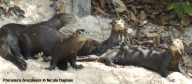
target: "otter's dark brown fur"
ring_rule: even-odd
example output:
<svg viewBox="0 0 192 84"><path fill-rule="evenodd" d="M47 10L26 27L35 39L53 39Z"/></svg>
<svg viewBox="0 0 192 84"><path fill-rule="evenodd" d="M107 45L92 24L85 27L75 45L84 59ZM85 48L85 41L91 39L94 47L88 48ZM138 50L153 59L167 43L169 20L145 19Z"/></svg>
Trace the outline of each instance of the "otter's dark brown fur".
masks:
<svg viewBox="0 0 192 84"><path fill-rule="evenodd" d="M24 25L22 24L10 23L3 26L2 27L0 30L2 30L7 33L12 34L13 34L16 36L14 37L18 39L17 41L18 45L21 51L17 53L22 53L25 59L26 57L26 59L30 58L39 52L43 51L46 54L44 55L49 55L49 52L52 47L56 41L58 36L57 34L57 30L58 30L67 24L72 20L75 20L74 16L69 14L61 13L59 14L55 14L52 18L47 21L39 22L41 23L32 24L28 24ZM54 39L49 39L52 38Z"/></svg>
<svg viewBox="0 0 192 84"><path fill-rule="evenodd" d="M123 42L128 42L128 38L127 33L128 35L127 30L128 29L124 27L124 21L120 19L121 20L116 20L112 21L111 25L112 23L112 26L111 33L108 39L102 42L102 44L95 49L97 50L94 50L98 53L96 55L100 56L102 54L108 50L109 49L111 49L118 46Z"/></svg>
<svg viewBox="0 0 192 84"><path fill-rule="evenodd" d="M93 39L87 38L86 42L85 43L79 51L78 54L79 57L86 56L94 54L96 54L95 49L101 44L99 42Z"/></svg>
<svg viewBox="0 0 192 84"><path fill-rule="evenodd" d="M70 22L74 17L73 15L69 14L59 13L61 14L55 14L52 18L47 21L39 22L41 23L31 24L22 24L10 23L5 25L1 27L0 32L1 36L0 37L0 48L1 46L3 50L0 54L2 54L2 58L3 57L9 60L21 69L21 70L25 70L27 66L24 60L20 59L20 57L23 57L27 59L32 56L40 52L42 52L47 56L49 56L51 52L52 47L55 46L56 43L59 39L60 41L60 36L62 36L59 32L58 30ZM3 46L6 46L6 48L3 48ZM4 54L7 53L9 54Z"/></svg>
<svg viewBox="0 0 192 84"><path fill-rule="evenodd" d="M54 67L58 66L60 69L65 70L67 69L67 63L69 62L73 68L78 69L82 68L84 66L80 65L77 65L76 62L76 57L78 52L84 44L86 42L86 38L82 37L81 34L82 30L77 30L76 32L72 34L69 38L63 38L61 42L60 42L53 48L53 52L51 56L52 56L52 61L51 59L50 67L47 69L51 70L56 68Z"/></svg>

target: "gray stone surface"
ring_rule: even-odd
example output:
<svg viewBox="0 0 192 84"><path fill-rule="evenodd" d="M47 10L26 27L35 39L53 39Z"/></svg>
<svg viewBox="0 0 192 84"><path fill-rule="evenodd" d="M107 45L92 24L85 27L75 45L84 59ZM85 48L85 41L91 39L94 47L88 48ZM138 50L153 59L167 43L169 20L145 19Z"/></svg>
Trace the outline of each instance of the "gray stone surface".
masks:
<svg viewBox="0 0 192 84"><path fill-rule="evenodd" d="M91 13L91 0L72 0L72 10L73 14L74 14L80 17L90 15Z"/></svg>
<svg viewBox="0 0 192 84"><path fill-rule="evenodd" d="M12 17L8 18L4 17L1 18L4 18L0 20L1 24L0 22L0 26L1 26L8 23L15 23L28 24L35 23L47 20L48 19L54 14L54 9L50 7L51 2L48 0L21 0L20 2L16 4L14 3L13 2L13 6L14 4L20 7L25 11L25 14L26 18L20 19L22 18Z"/></svg>
<svg viewBox="0 0 192 84"><path fill-rule="evenodd" d="M111 19L104 18L100 17L89 16L85 16L87 17L77 18L77 22L69 24L61 29L61 31L67 33L66 31L74 31L78 29L84 29L88 32L87 34L88 38L92 38L98 40L98 41L102 41L108 38L110 33L111 25L108 24L111 22Z"/></svg>
<svg viewBox="0 0 192 84"><path fill-rule="evenodd" d="M2 81L2 79L7 79L5 78L12 79L61 79L71 79L74 81L70 82L64 82L67 84L191 84L192 80L187 78L180 73L176 72L171 73L167 78L162 78L161 76L154 72L145 69L140 67L130 66L122 67L118 66L117 68L107 66L103 64L96 62L78 62L78 64L82 64L84 67L83 69L79 70L72 69L71 67L66 71L62 71L57 69L52 71L49 71L44 68L49 67L49 63L42 62L42 60L27 60L28 68L27 70L22 72L23 71L18 70L14 65L0 57L0 66L1 64L0 73L0 84L13 84L13 83ZM41 82L30 82L32 84L63 84L63 82L45 82L39 81ZM29 82L18 82L14 82L14 84L29 84Z"/></svg>
<svg viewBox="0 0 192 84"><path fill-rule="evenodd" d="M191 26L187 28L186 29L182 36L185 42L188 44L192 43L192 26Z"/></svg>

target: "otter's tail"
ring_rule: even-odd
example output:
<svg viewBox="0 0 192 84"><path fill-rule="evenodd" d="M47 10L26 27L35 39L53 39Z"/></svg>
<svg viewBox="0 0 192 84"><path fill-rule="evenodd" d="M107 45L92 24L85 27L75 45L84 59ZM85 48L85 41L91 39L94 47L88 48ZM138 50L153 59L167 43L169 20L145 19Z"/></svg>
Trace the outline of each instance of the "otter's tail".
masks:
<svg viewBox="0 0 192 84"><path fill-rule="evenodd" d="M89 62L98 60L100 58L97 56L91 56L87 57L77 57L77 61L84 62L82 61L86 62Z"/></svg>

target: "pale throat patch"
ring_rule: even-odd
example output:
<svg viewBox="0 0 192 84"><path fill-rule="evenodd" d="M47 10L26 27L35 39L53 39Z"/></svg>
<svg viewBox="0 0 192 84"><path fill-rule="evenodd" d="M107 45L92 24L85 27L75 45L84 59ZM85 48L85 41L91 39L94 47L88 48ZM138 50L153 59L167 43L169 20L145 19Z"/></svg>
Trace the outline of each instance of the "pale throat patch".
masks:
<svg viewBox="0 0 192 84"><path fill-rule="evenodd" d="M176 48L180 54L183 54L184 49L184 45L182 40L180 39L174 39L172 42L173 44Z"/></svg>
<svg viewBox="0 0 192 84"><path fill-rule="evenodd" d="M125 24L124 20L121 19L119 20L114 21L117 23L115 24L122 28L126 27L125 26Z"/></svg>

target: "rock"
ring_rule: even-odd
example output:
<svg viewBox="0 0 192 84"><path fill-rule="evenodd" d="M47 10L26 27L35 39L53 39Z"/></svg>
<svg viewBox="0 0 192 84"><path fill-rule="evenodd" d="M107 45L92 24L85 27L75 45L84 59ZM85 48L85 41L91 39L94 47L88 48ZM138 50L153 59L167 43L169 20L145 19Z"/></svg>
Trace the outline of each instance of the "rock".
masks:
<svg viewBox="0 0 192 84"><path fill-rule="evenodd" d="M187 78L182 74L178 72L174 72L170 74L167 78L169 80L173 82L175 83L173 84L191 84L192 82L192 80L188 78Z"/></svg>
<svg viewBox="0 0 192 84"><path fill-rule="evenodd" d="M80 17L90 15L91 13L91 0L80 0L82 1L78 0L71 0L72 2L72 10L73 14L74 14Z"/></svg>
<svg viewBox="0 0 192 84"><path fill-rule="evenodd" d="M77 29L84 29L87 30L85 31L89 33L86 35L90 38L92 38L99 41L102 41L108 38L111 30L111 25L108 24L113 20L106 18L100 17L96 17L89 15L91 16L88 16L80 18L77 17L77 22L72 22L72 24L69 24L62 28L61 31L67 33L66 31L75 31Z"/></svg>
<svg viewBox="0 0 192 84"><path fill-rule="evenodd" d="M28 0L23 0L18 4L19 8L20 6L22 10L23 8L25 12L25 15L26 17L31 19L33 24L33 22L37 22L41 21L46 20L52 16L54 12L53 8L50 7L51 1L47 0L39 0L41 1L37 0L32 0L34 1Z"/></svg>
<svg viewBox="0 0 192 84"><path fill-rule="evenodd" d="M182 39L183 38L185 43L188 44L192 43L192 34L191 36L192 32L192 26L190 25L191 26L187 27L182 35Z"/></svg>
<svg viewBox="0 0 192 84"><path fill-rule="evenodd" d="M11 63L4 59L0 57L0 62L1 68L0 69L0 73L9 72L16 71L16 72L20 72L19 69L18 70L16 66L13 66L15 65ZM9 68L9 71L8 70ZM1 76L2 76L2 75L1 74Z"/></svg>
<svg viewBox="0 0 192 84"><path fill-rule="evenodd" d="M14 82L3 82L2 79L28 79L71 79L74 81L68 82L65 83L70 84L191 84L192 80L187 78L180 73L178 72L174 72L169 75L167 79L162 77L156 73L148 70L141 67L130 66L122 67L120 66L116 68L104 65L104 64L96 62L78 62L78 64L83 64L84 68L80 70L76 70L70 67L67 71L62 71L57 69L52 71L47 70L44 68L48 67L49 63L43 62L39 60L27 60L28 68L27 70L22 72L17 69L14 65L0 57L0 62L1 66L0 71L0 77L1 81L0 82L1 84L5 83L7 84L12 83ZM32 83L39 84L46 83L50 84L53 82L44 82L41 81L37 82L30 82ZM24 84L29 82L20 82L17 84ZM59 81L54 83L61 83L63 82Z"/></svg>
<svg viewBox="0 0 192 84"><path fill-rule="evenodd" d="M13 23L28 24L36 23L47 20L50 18L51 18L54 13L54 9L50 7L51 1L47 0L39 0L41 1L37 0L21 0L17 3L13 3L12 5L16 4L14 5L16 5L25 11L25 17L27 18L8 17L10 18L5 17L1 17L4 19L0 19L1 24L0 25L1 26L8 23Z"/></svg>

